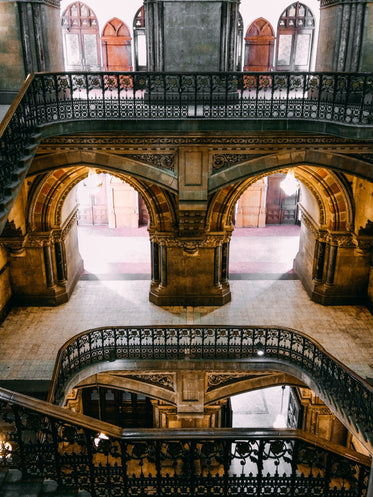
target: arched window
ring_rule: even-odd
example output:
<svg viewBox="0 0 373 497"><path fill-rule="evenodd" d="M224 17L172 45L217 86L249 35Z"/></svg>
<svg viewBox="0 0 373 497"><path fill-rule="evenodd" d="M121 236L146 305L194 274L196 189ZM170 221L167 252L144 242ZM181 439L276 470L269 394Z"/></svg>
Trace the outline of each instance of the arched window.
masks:
<svg viewBox="0 0 373 497"><path fill-rule="evenodd" d="M103 68L106 71L132 71L131 41L132 39L128 28L119 18L113 18L104 27L101 39L102 46Z"/></svg>
<svg viewBox="0 0 373 497"><path fill-rule="evenodd" d="M65 65L66 70L72 71L77 70L95 71L100 70L100 53L98 23L95 13L86 5L81 2L75 2L67 7L62 15L62 28L64 45Z"/></svg>
<svg viewBox="0 0 373 497"><path fill-rule="evenodd" d="M133 25L134 39L134 45L135 71L147 71L147 58L146 37L145 14L143 5L137 12L135 16Z"/></svg>
<svg viewBox="0 0 373 497"><path fill-rule="evenodd" d="M315 26L315 22L314 17L311 11L306 5L297 2L286 8L279 19L278 28L278 38L276 64L276 70L293 71L309 71L312 53L313 38Z"/></svg>
<svg viewBox="0 0 373 497"><path fill-rule="evenodd" d="M274 42L275 38L274 31L270 23L265 18L258 18L250 25L246 33L245 40L245 54L244 71L267 71L272 70Z"/></svg>

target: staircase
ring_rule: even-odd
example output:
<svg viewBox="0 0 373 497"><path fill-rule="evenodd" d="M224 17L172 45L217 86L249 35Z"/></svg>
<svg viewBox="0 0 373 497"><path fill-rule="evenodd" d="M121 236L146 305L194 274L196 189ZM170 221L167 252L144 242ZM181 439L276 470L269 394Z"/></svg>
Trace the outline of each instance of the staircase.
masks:
<svg viewBox="0 0 373 497"><path fill-rule="evenodd" d="M43 481L29 481L22 479L22 472L16 469L11 469L7 471L0 471L0 497L89 497L92 495L85 490L77 490L76 492L68 491L59 488L57 482L53 480L47 479Z"/></svg>

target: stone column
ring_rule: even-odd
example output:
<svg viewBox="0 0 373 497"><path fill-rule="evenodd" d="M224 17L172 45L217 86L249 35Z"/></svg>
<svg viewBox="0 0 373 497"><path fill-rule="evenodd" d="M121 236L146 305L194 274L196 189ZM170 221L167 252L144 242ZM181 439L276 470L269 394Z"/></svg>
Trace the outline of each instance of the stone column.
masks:
<svg viewBox="0 0 373 497"><path fill-rule="evenodd" d="M323 279L324 266L325 260L325 253L326 245L325 241L320 240L316 240L316 249L315 262L314 279L319 283L321 283Z"/></svg>
<svg viewBox="0 0 373 497"><path fill-rule="evenodd" d="M334 281L335 272L338 247L335 245L329 245L329 249L328 260L326 278L326 284L329 285L333 285Z"/></svg>
<svg viewBox="0 0 373 497"><path fill-rule="evenodd" d="M369 32L372 28L373 21L366 19L367 2L364 0L354 0L346 2L342 0L321 0L320 23L318 50L316 61L316 71L356 72L365 70L369 70L365 61L368 55L371 60L371 55L367 52L373 47L365 40L369 39Z"/></svg>
<svg viewBox="0 0 373 497"><path fill-rule="evenodd" d="M160 245L160 275L156 280L154 267L149 300L158 305L177 305L186 306L209 305L222 305L230 301L231 297L228 280L228 235L222 234L207 235L198 239L183 239L174 235L174 237L152 234L153 246ZM158 238L158 242L153 241ZM221 248L225 246L225 250Z"/></svg>
<svg viewBox="0 0 373 497"><path fill-rule="evenodd" d="M197 0L192 2L176 0L144 0L147 36L148 71L174 71L178 72L195 71L205 72L207 67L209 71L232 71L236 69L237 49L238 11L239 0Z"/></svg>
<svg viewBox="0 0 373 497"><path fill-rule="evenodd" d="M57 242L56 240L54 245L55 251L55 255L58 281L60 284L66 281L66 267L64 249L62 240L58 240Z"/></svg>
<svg viewBox="0 0 373 497"><path fill-rule="evenodd" d="M47 287L52 287L54 284L54 279L53 264L50 244L48 243L43 246L44 260L45 271L46 277Z"/></svg>

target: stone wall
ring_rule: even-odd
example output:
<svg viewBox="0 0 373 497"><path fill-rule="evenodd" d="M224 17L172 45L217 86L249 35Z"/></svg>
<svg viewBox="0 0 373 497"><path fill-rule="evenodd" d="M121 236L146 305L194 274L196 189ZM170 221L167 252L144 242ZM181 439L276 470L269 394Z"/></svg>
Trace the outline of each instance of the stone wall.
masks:
<svg viewBox="0 0 373 497"><path fill-rule="evenodd" d="M25 77L22 49L22 45L20 36L18 10L16 2L0 2L0 95L0 104L7 104L11 103L18 91Z"/></svg>

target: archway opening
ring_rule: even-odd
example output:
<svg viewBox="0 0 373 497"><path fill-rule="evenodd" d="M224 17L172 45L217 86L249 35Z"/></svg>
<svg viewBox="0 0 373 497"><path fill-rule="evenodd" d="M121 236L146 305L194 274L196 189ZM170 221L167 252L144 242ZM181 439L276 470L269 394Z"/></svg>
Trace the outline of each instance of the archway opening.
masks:
<svg viewBox="0 0 373 497"><path fill-rule="evenodd" d="M77 185L78 219L78 236L79 250L84 262L84 271L83 278L89 279L89 275L111 275L138 274L150 276L150 250L147 226L149 218L147 209L143 199L134 188L123 180L107 173L97 173L90 169L88 176Z"/></svg>
<svg viewBox="0 0 373 497"><path fill-rule="evenodd" d="M233 280L240 275L276 275L276 278L295 278L293 270L293 262L299 248L300 228L300 212L299 205L301 193L298 181L293 182L292 189L287 188L291 175L282 173L276 173L260 179L248 187L237 201L233 216L233 223L235 227L232 236L230 251L230 276Z"/></svg>

